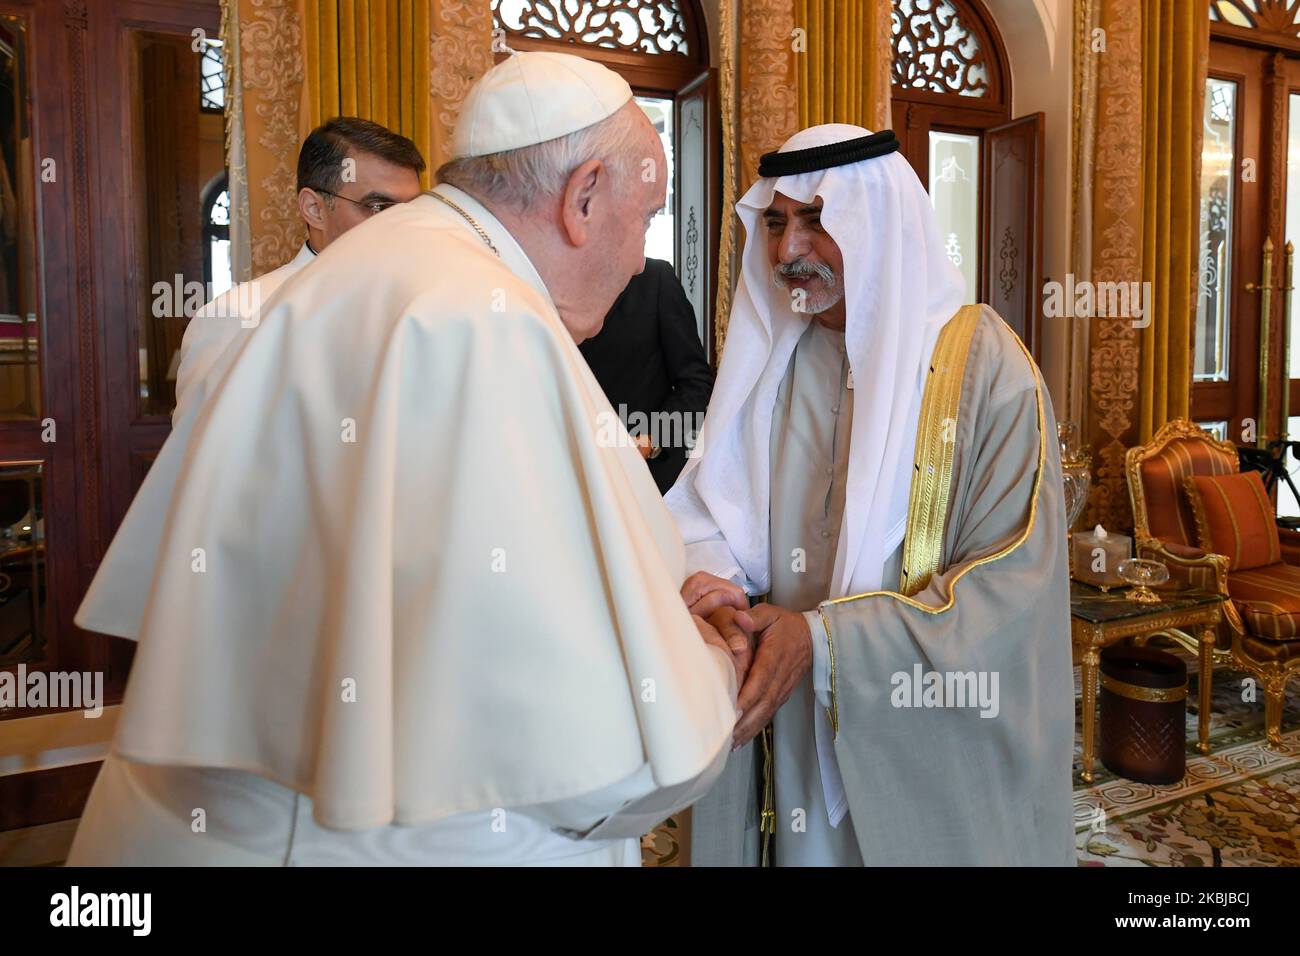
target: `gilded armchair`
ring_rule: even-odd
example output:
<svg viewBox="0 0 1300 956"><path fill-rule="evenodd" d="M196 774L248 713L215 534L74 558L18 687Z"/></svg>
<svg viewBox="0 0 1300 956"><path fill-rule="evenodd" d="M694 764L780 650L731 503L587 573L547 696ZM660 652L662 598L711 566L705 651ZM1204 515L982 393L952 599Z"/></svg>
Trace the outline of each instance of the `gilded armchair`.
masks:
<svg viewBox="0 0 1300 956"><path fill-rule="evenodd" d="M1192 475L1222 475L1239 471L1237 451L1233 443L1218 441L1191 421L1178 419L1166 423L1148 444L1127 450L1126 474L1134 518L1135 548L1138 556L1163 561L1174 580L1225 595L1223 621L1218 636L1216 658L1248 672L1264 687L1266 739L1271 747L1281 746L1281 719L1287 681L1300 670L1300 534L1280 528L1282 562L1245 571L1229 571L1229 558L1199 548L1195 516L1184 488L1184 479Z"/></svg>

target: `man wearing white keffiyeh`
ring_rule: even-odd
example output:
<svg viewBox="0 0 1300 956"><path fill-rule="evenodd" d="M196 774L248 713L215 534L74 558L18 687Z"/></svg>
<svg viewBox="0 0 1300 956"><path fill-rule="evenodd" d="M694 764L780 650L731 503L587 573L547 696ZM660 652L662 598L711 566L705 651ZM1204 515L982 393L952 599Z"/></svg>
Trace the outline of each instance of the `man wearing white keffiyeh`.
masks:
<svg viewBox="0 0 1300 956"><path fill-rule="evenodd" d="M1035 365L1009 328L986 306L963 307L963 281L948 259L925 192L889 133L832 124L802 131L762 162L759 179L737 206L747 234L727 345L697 453L666 499L687 545L688 578L682 594L695 613L709 615L735 649L755 641L728 772L696 810L692 854L695 863L804 865L905 864L1069 864L1073 855L1069 779L1073 725L1062 492L1051 408ZM762 766L749 742L762 733Z"/></svg>

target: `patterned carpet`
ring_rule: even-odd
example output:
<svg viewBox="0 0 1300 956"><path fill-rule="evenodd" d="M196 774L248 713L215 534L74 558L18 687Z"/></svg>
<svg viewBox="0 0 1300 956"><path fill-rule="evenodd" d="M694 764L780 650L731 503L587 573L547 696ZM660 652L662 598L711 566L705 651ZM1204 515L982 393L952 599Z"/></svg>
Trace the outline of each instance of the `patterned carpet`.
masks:
<svg viewBox="0 0 1300 956"><path fill-rule="evenodd" d="M1187 715L1187 773L1179 784L1155 787L1118 778L1097 761L1093 785L1079 783L1077 775L1081 762L1081 708L1076 705L1074 813L1080 866L1300 866L1300 680L1291 680L1283 716L1283 749L1277 752L1263 747L1263 689L1255 702L1243 701L1243 683L1249 676L1224 667L1215 669L1209 755L1195 751L1197 727L1197 678L1195 661L1188 660L1189 688ZM689 814L682 820L670 820L642 839L643 863L648 866L684 866L682 846L688 845ZM1080 692L1079 671L1075 669L1076 703Z"/></svg>
<svg viewBox="0 0 1300 956"><path fill-rule="evenodd" d="M676 818L670 818L653 831L642 838L641 849L643 866L685 866L690 864L683 858L682 848L683 844L682 836L683 821ZM684 817L689 821L689 810Z"/></svg>
<svg viewBox="0 0 1300 956"><path fill-rule="evenodd" d="M1187 714L1187 772L1181 782L1167 786L1153 786L1120 779L1098 763L1093 785L1076 782L1074 796L1080 866L1300 866L1300 681L1291 681L1282 721L1283 750L1275 751L1263 746L1263 690L1256 701L1243 701L1246 674L1223 667L1215 669L1209 755L1196 752L1197 676L1191 662ZM1075 771L1080 768L1081 736L1076 726ZM1076 668L1076 695L1080 677Z"/></svg>

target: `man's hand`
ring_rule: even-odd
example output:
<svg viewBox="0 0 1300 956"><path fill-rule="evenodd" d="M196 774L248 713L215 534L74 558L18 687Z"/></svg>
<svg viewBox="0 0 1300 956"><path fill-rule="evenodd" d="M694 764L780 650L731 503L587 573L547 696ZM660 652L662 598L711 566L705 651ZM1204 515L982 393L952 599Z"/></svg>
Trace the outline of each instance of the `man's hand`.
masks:
<svg viewBox="0 0 1300 956"><path fill-rule="evenodd" d="M717 631L727 645L732 656L737 675L737 688L742 687L753 659L753 642L754 624L747 611L739 611L732 607L728 606L715 611L707 620Z"/></svg>
<svg viewBox="0 0 1300 956"><path fill-rule="evenodd" d="M729 643L719 632L715 626L697 615L691 615L696 627L705 643L719 648L726 653L736 671L738 687L744 682L745 672L748 668L748 660L741 662L737 657Z"/></svg>
<svg viewBox="0 0 1300 956"><path fill-rule="evenodd" d="M731 607L741 611L747 610L749 605L748 599L743 589L732 582L704 572L697 572L689 577L684 583L681 589L681 595L691 613L707 619L721 607Z"/></svg>
<svg viewBox="0 0 1300 956"><path fill-rule="evenodd" d="M747 743L767 725L776 711L788 698L799 681L812 665L812 637L806 621L801 613L769 604L760 604L749 610L748 615L758 632L757 649L736 706L744 715L733 732L733 747L740 747Z"/></svg>
<svg viewBox="0 0 1300 956"><path fill-rule="evenodd" d="M636 445L643 459L648 459L653 449L652 443L649 435L642 434L642 435L633 436Z"/></svg>

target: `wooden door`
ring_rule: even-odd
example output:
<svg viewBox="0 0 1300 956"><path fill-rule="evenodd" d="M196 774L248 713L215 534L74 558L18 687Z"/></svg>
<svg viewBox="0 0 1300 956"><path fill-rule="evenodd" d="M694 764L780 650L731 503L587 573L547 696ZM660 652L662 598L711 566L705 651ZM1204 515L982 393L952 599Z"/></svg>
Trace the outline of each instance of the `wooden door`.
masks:
<svg viewBox="0 0 1300 956"><path fill-rule="evenodd" d="M677 231L676 254L677 274L695 311L698 332L710 361L715 361L713 337L718 241L720 186L719 141L716 79L713 71L705 71L678 91L674 99L676 140L674 225Z"/></svg>
<svg viewBox="0 0 1300 956"><path fill-rule="evenodd" d="M1044 114L1038 112L986 131L983 138L982 201L984 207L981 282L981 300L994 308L1019 336L1037 359L1042 309L1042 230Z"/></svg>
<svg viewBox="0 0 1300 956"><path fill-rule="evenodd" d="M79 631L72 622L75 611L153 456L170 433L167 366L184 327L184 316L157 320L151 280L168 271L202 284L201 232L196 229L204 173L225 167L221 114L199 118L196 38L218 36L219 0L0 0L0 668L103 673L106 704L121 699L133 645L125 641ZM4 708L0 718L30 715L33 711ZM193 109L186 101L185 85L194 86Z"/></svg>
<svg viewBox="0 0 1300 956"><path fill-rule="evenodd" d="M1259 421L1261 395L1259 377L1261 295L1248 287L1261 283L1264 241L1272 235L1275 248L1281 250L1281 219L1270 224L1270 203L1283 184L1285 160L1274 155L1273 141L1285 128L1284 117L1275 116L1279 71L1286 72L1285 60L1277 53L1217 41L1212 43L1205 109L1205 137L1202 156L1201 226L1197 310L1194 318L1194 358L1191 406L1193 418L1235 442L1252 444L1258 430L1267 433L1276 429L1276 421ZM1279 297L1269 292L1270 311L1276 317ZM1274 321L1273 332L1280 331L1280 322Z"/></svg>
<svg viewBox="0 0 1300 956"><path fill-rule="evenodd" d="M96 140L107 145L93 171L98 215L94 267L103 280L97 292L98 375L102 383L97 421L100 516L97 555L103 552L170 431L176 351L191 307L208 297L185 295L203 282L202 194L205 183L225 168L222 115L204 114L200 107L197 41L218 35L220 12L217 0L118 0L97 4L92 65L98 92L91 121ZM116 685L124 681L134 649L133 643L110 638L109 665Z"/></svg>
<svg viewBox="0 0 1300 956"><path fill-rule="evenodd" d="M106 641L80 632L71 623L102 541L99 527L96 348L96 271L92 260L97 221L90 175L97 151L89 129L90 14L85 4L0 0L0 670L103 672L109 668ZM3 707L0 719L33 715L33 708Z"/></svg>

